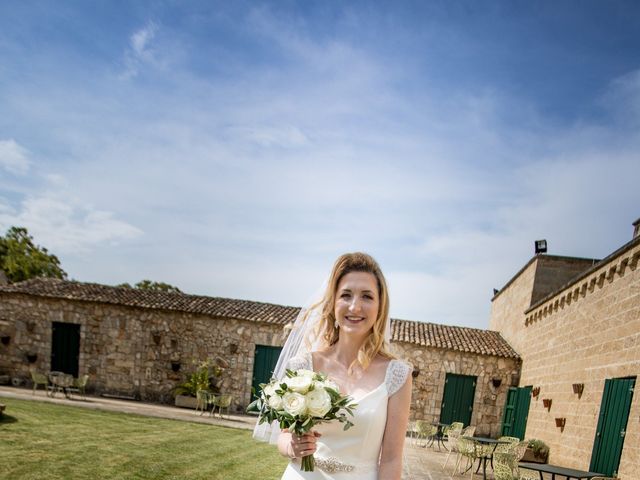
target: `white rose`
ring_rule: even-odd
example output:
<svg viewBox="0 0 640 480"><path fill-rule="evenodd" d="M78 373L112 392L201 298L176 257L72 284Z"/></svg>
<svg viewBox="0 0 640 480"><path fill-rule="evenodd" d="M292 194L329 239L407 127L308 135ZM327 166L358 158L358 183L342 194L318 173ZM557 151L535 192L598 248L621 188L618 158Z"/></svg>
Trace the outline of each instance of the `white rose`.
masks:
<svg viewBox="0 0 640 480"><path fill-rule="evenodd" d="M275 392L276 390L276 386L273 384L269 384L264 387L263 392L264 393L266 397L270 397L277 394Z"/></svg>
<svg viewBox="0 0 640 480"><path fill-rule="evenodd" d="M324 388L329 388L339 393L339 389L338 385L334 382L330 380L325 380L324 382L320 382L317 386Z"/></svg>
<svg viewBox="0 0 640 480"><path fill-rule="evenodd" d="M304 414L307 410L307 406L305 396L298 393L293 392L287 392L282 398L284 410L291 415L295 416Z"/></svg>
<svg viewBox="0 0 640 480"><path fill-rule="evenodd" d="M305 395L308 411L309 414L315 417L324 417L328 413L331 408L331 398L324 388L319 388L311 391Z"/></svg>
<svg viewBox="0 0 640 480"><path fill-rule="evenodd" d="M304 394L308 391L312 384L312 378L307 376L297 376L289 378L284 381L290 389L296 392Z"/></svg>
<svg viewBox="0 0 640 480"><path fill-rule="evenodd" d="M305 369L298 369L296 372L297 376L312 378L315 376L315 372Z"/></svg>
<svg viewBox="0 0 640 480"><path fill-rule="evenodd" d="M274 394L269 397L267 402L270 408L277 410L278 410L282 409L283 405L283 398L276 394Z"/></svg>

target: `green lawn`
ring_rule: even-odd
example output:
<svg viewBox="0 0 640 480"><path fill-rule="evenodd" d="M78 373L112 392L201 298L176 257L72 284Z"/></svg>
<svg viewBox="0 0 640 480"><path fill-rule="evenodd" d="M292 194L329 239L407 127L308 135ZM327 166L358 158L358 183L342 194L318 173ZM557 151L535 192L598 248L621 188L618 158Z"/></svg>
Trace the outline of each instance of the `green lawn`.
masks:
<svg viewBox="0 0 640 480"><path fill-rule="evenodd" d="M105 412L33 401L25 401L3 398L1 402L7 405L4 417L0 423L0 479L73 479L191 479L224 480L279 479L286 466L286 460L281 457L273 446L253 440L249 431L178 421L160 419L120 413Z"/></svg>

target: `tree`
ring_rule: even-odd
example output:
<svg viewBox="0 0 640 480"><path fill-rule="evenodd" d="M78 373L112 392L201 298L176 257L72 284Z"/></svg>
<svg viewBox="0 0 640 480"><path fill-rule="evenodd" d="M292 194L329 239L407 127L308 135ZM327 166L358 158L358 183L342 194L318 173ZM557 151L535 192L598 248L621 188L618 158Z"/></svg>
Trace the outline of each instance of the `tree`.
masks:
<svg viewBox="0 0 640 480"><path fill-rule="evenodd" d="M0 237L0 267L5 273L10 282L18 282L37 277L45 277L67 279L67 274L61 267L59 259L54 255L49 253L47 249L38 245L34 244L33 238L29 234L26 228L11 226L4 237Z"/></svg>
<svg viewBox="0 0 640 480"><path fill-rule="evenodd" d="M159 282L145 279L135 284L133 287L128 283L125 283L117 285L118 287L127 288L134 288L144 290L161 291L175 293L183 293L180 289L176 287L164 282Z"/></svg>

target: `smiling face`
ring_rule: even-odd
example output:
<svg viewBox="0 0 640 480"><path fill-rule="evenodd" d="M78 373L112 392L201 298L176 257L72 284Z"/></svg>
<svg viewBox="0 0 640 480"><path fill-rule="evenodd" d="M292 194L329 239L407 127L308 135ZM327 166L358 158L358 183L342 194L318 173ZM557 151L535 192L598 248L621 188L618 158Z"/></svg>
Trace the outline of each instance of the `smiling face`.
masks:
<svg viewBox="0 0 640 480"><path fill-rule="evenodd" d="M345 274L339 281L335 297L334 314L342 334L353 335L360 337L364 337L369 334L377 319L380 301L376 278L372 273L355 271Z"/></svg>

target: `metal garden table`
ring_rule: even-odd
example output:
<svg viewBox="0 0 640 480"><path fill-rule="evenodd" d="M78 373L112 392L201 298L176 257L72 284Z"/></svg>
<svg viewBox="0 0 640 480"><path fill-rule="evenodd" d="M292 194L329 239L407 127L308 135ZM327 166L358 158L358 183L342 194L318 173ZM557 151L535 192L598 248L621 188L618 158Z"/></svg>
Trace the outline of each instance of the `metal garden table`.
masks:
<svg viewBox="0 0 640 480"><path fill-rule="evenodd" d="M543 473L547 473L551 474L551 479L555 480L557 475L563 476L567 480L575 479L576 480L587 480L599 476L605 476L601 473L584 471L560 466L527 462L519 462L518 467L538 471L540 476L540 479L543 480Z"/></svg>

